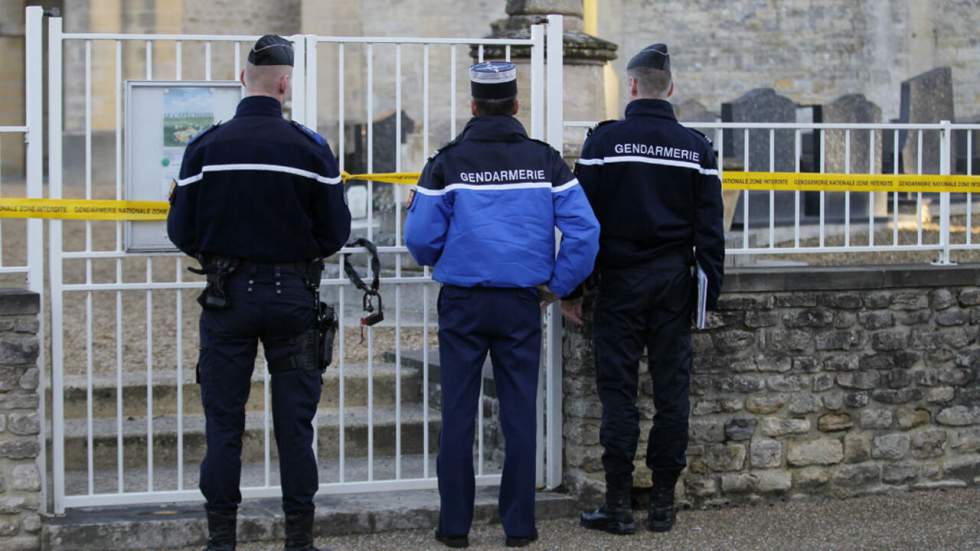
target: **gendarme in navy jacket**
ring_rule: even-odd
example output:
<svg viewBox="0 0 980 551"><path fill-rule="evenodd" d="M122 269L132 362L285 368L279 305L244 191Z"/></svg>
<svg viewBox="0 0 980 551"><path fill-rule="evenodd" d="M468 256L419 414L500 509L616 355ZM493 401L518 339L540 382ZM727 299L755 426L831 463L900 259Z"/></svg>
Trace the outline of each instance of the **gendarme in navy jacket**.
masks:
<svg viewBox="0 0 980 551"><path fill-rule="evenodd" d="M528 138L520 121L507 115L472 118L458 138L442 149L428 162L420 178L405 226L406 246L421 265L435 266L433 278L443 283L463 287L527 288L545 284L558 296L565 297L591 273L598 248L599 225L581 187L558 153L547 144ZM555 226L563 235L557 259L555 255Z"/></svg>
<svg viewBox="0 0 980 551"><path fill-rule="evenodd" d="M664 100L638 99L627 105L625 120L601 123L590 133L576 166L576 173L602 226L601 244L597 263L600 268L622 268L671 257L690 259L692 254L708 278L707 307L712 310L716 305L722 282L724 258L723 211L720 181L713 149L705 136L678 123L670 103Z"/></svg>
<svg viewBox="0 0 980 551"><path fill-rule="evenodd" d="M326 141L316 132L282 118L281 104L272 97L252 96L241 100L234 119L201 133L186 148L168 219L168 235L175 245L189 255L218 255L265 263L306 261L329 256L339 250L349 238L351 219L336 161Z"/></svg>

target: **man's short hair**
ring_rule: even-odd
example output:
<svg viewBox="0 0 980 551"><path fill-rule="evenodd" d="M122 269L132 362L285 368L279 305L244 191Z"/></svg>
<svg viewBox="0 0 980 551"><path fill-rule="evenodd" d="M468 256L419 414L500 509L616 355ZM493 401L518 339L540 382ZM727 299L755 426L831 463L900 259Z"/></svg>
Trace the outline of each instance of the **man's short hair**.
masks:
<svg viewBox="0 0 980 551"><path fill-rule="evenodd" d="M489 116L514 115L516 97L502 99L480 99L474 98L477 116Z"/></svg>
<svg viewBox="0 0 980 551"><path fill-rule="evenodd" d="M252 92L257 92L269 94L274 94L278 92L278 88L279 80L282 76L291 74L293 68L288 65L256 65L251 62L245 62L245 85Z"/></svg>
<svg viewBox="0 0 980 551"><path fill-rule="evenodd" d="M629 76L637 81L639 96L644 98L661 99L666 99L668 93L672 82L671 72L669 71L644 67L636 67L628 71Z"/></svg>

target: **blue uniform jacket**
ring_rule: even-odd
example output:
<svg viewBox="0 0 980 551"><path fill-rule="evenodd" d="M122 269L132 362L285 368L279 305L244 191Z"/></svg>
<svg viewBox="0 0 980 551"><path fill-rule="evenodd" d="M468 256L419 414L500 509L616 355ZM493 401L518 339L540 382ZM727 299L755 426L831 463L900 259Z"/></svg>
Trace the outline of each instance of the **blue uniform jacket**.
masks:
<svg viewBox="0 0 980 551"><path fill-rule="evenodd" d="M189 255L208 254L232 257L263 263L306 261L335 254L349 238L351 220L337 163L326 141L314 131L282 118L281 104L274 98L253 95L242 100L233 119L201 133L186 147L177 184L171 197L171 209L167 219L169 236L176 246Z"/></svg>
<svg viewBox="0 0 980 551"><path fill-rule="evenodd" d="M670 103L662 100L633 100L627 107L625 120L602 123L593 129L586 141L575 171L602 226L601 244L597 262L599 269L628 267L658 261L696 261L708 278L707 308L715 308L722 284L725 251L721 186L714 152L710 141L702 134L678 124Z"/></svg>
<svg viewBox="0 0 980 551"><path fill-rule="evenodd" d="M425 166L407 217L405 235L407 247L419 264L434 266L433 278L442 283L466 287L480 286L514 288L546 285L558 296L565 297L592 272L598 248L599 226L582 189L558 152L545 143L530 139L519 121L509 115L472 118L457 139L439 151ZM563 238L556 258L555 253L555 226L561 230Z"/></svg>

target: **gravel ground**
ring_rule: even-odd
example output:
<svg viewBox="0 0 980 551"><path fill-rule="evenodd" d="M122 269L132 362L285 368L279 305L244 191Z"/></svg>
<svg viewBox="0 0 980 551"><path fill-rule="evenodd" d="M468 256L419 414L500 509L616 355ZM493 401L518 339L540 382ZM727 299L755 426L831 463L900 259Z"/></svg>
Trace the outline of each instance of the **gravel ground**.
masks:
<svg viewBox="0 0 980 551"><path fill-rule="evenodd" d="M633 549L682 550L890 550L980 550L980 525L977 521L980 508L980 492L974 489L865 497L846 500L794 501L775 505L681 512L678 526L669 534L655 534L643 531L633 536L623 537L590 532L578 527L577 519L564 519L539 523L541 539L528 549L589 551L594 550L628 551ZM428 530L319 540L317 545L337 551L413 551L446 549L433 540ZM505 549L499 525L479 527L471 535L471 549L486 550ZM242 545L239 551L256 551L276 548L268 545Z"/></svg>

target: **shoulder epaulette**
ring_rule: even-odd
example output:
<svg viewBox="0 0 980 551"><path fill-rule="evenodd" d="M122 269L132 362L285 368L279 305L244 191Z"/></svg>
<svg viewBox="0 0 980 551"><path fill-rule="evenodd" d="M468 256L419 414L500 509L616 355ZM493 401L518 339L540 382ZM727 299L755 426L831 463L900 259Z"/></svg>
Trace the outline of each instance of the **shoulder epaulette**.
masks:
<svg viewBox="0 0 980 551"><path fill-rule="evenodd" d="M546 141L534 138L529 137L528 140L534 142L541 144L547 147L553 151L557 152L551 144Z"/></svg>
<svg viewBox="0 0 980 551"><path fill-rule="evenodd" d="M325 138L315 131L309 128L302 124L295 121L290 121L293 127L301 131L305 136L311 140L316 144L321 147L327 144Z"/></svg>
<svg viewBox="0 0 980 551"><path fill-rule="evenodd" d="M620 121L617 119L611 119L609 120L601 121L589 129L587 133L587 137L591 136L596 130L605 125Z"/></svg>
<svg viewBox="0 0 980 551"><path fill-rule="evenodd" d="M189 146L197 141L205 135L218 128L223 122L220 121L201 131L194 136L188 141L187 146Z"/></svg>
<svg viewBox="0 0 980 551"><path fill-rule="evenodd" d="M429 157L429 161L434 159L444 152L459 144L460 142L460 137L458 136L445 144L441 147L433 154Z"/></svg>

